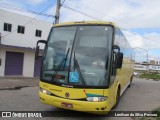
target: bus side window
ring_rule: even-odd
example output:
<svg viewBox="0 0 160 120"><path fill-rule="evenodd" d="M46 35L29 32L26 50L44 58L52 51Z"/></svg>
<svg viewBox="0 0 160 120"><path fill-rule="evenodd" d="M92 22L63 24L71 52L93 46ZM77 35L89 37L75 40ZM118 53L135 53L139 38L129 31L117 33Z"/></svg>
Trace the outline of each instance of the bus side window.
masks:
<svg viewBox="0 0 160 120"><path fill-rule="evenodd" d="M112 76L116 76L116 53L117 52L113 51L112 58Z"/></svg>

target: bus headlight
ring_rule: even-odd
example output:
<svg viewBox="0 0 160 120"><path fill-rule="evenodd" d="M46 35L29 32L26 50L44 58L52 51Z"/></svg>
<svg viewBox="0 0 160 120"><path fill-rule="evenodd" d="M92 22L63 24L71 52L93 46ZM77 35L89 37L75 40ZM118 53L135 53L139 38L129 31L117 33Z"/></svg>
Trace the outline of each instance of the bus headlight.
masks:
<svg viewBox="0 0 160 120"><path fill-rule="evenodd" d="M91 102L101 102L107 100L107 97L87 97L86 99Z"/></svg>
<svg viewBox="0 0 160 120"><path fill-rule="evenodd" d="M51 95L51 91L50 93L49 91L42 88L40 88L40 91L45 94L50 95Z"/></svg>

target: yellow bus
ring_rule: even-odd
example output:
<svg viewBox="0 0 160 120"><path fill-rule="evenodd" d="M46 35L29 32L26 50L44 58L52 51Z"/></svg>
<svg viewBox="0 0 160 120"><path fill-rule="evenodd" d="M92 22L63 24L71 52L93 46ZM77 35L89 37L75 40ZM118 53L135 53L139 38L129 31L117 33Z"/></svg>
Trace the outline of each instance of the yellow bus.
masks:
<svg viewBox="0 0 160 120"><path fill-rule="evenodd" d="M132 49L121 31L114 23L108 22L89 22L82 21L84 22L71 22L59 24L56 24L52 27L49 35L47 41L43 40L39 40L37 43L36 52L36 58L39 53L39 43L45 43L45 48L42 61L40 81L39 88L40 88L39 93L40 99L42 103L50 105L57 107L71 110L87 112L92 113L106 113L118 104L121 95L131 83L132 81L133 68Z"/></svg>

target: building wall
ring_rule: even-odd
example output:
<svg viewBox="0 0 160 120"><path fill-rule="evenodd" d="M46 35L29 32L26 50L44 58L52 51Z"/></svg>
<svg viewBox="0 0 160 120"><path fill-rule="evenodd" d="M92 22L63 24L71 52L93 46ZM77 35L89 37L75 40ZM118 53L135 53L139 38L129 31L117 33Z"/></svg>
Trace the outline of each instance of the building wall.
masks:
<svg viewBox="0 0 160 120"><path fill-rule="evenodd" d="M4 76L5 64L6 51L4 49L0 48L0 57L1 61L0 70L0 76Z"/></svg>
<svg viewBox="0 0 160 120"><path fill-rule="evenodd" d="M158 63L156 64L160 64L160 61L159 60L155 61Z"/></svg>
<svg viewBox="0 0 160 120"><path fill-rule="evenodd" d="M24 54L23 68L23 72L22 76L27 77L33 77L34 75L34 71L35 57L35 52L33 51L22 50L18 50L14 48L7 49L1 48L0 51L0 57L2 60L2 62L0 68L0 76L4 76L5 70L6 51L17 52L25 53Z"/></svg>
<svg viewBox="0 0 160 120"><path fill-rule="evenodd" d="M138 64L140 65L136 64L135 63L134 69L137 70L149 70L153 71L151 70L156 71L160 71L160 65L156 64L157 65L148 65L150 64L146 65L144 65Z"/></svg>
<svg viewBox="0 0 160 120"><path fill-rule="evenodd" d="M50 29L52 26L52 24L47 22L35 19L34 19L30 17L25 16L10 12L4 10L0 10L0 30L2 38L1 42L2 44L15 46L28 47L34 48L36 46L36 42L41 39L42 39L46 40L48 36ZM12 24L12 28L11 32L5 31L3 30L4 26L4 23L8 23ZM18 25L23 26L25 26L25 32L24 34L18 33L17 32ZM36 37L35 34L36 29L37 29L42 31L42 36L40 37Z"/></svg>
<svg viewBox="0 0 160 120"><path fill-rule="evenodd" d="M24 58L23 71L23 76L28 77L33 77L34 73L34 67L35 57L34 52L29 52L25 51L24 54Z"/></svg>
<svg viewBox="0 0 160 120"><path fill-rule="evenodd" d="M160 65L149 65L149 70L153 70L160 71Z"/></svg>
<svg viewBox="0 0 160 120"><path fill-rule="evenodd" d="M153 64L160 64L160 60L150 60L150 63Z"/></svg>
<svg viewBox="0 0 160 120"><path fill-rule="evenodd" d="M149 66L143 65L135 65L134 68L136 70L148 70L149 68Z"/></svg>
<svg viewBox="0 0 160 120"><path fill-rule="evenodd" d="M10 48L0 47L0 57L1 61L0 70L0 76L4 76L5 72L5 65L6 51L15 52L20 52L24 53L23 69L23 73L22 76L27 77L34 77L35 58L35 54L34 50L28 50L21 48L17 48L13 46L15 46L28 48L32 48L32 49L36 47L36 44L38 40L47 40L48 35L52 26L52 23L50 23L43 21L31 18L32 17L25 16L7 11L3 10L0 10L0 28L1 38L1 42L0 44L4 45L8 45L11 46ZM12 26L11 32L5 31L4 30L4 23L8 23L13 25ZM24 34L18 33L17 32L18 25L23 26L25 27L25 31ZM35 36L36 29L37 30L41 30L42 32L42 33L41 37L39 37ZM39 48L43 49L45 45L41 44L40 45L41 47Z"/></svg>

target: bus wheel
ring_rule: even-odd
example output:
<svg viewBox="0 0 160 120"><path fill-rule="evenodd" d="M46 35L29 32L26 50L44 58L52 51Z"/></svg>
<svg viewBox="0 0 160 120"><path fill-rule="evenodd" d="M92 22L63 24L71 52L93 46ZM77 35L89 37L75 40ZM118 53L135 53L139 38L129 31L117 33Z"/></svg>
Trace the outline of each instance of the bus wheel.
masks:
<svg viewBox="0 0 160 120"><path fill-rule="evenodd" d="M133 76L131 76L130 81L130 83L128 87L131 87Z"/></svg>
<svg viewBox="0 0 160 120"><path fill-rule="evenodd" d="M119 102L120 98L120 89L119 87L117 92L116 99L116 103L114 107L115 108L116 108Z"/></svg>

